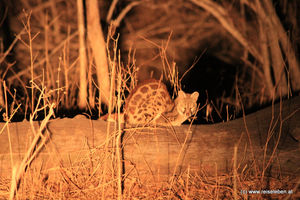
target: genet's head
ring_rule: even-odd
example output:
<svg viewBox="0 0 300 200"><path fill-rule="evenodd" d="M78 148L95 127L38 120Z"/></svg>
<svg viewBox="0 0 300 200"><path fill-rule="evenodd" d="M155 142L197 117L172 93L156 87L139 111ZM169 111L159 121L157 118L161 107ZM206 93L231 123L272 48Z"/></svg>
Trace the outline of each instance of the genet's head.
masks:
<svg viewBox="0 0 300 200"><path fill-rule="evenodd" d="M182 91L180 91L178 92L178 96L176 99L177 106L177 110L179 114L188 118L193 115L196 111L197 107L197 101L199 94L198 92L195 92L191 94L186 93Z"/></svg>

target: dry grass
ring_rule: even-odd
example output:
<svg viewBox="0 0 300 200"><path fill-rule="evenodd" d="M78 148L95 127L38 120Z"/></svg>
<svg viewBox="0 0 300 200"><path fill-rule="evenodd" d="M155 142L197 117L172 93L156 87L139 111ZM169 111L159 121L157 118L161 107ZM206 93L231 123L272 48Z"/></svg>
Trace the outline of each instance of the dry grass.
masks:
<svg viewBox="0 0 300 200"><path fill-rule="evenodd" d="M204 168L201 174L190 173L189 168L181 174L175 174L176 169L168 182L150 183L141 181L141 177L126 177L122 171L121 141L122 129L121 124L117 124L118 132L113 134L108 125L106 143L97 149L90 149L89 154L79 154L77 161L69 167L57 166L60 173L55 176L50 176L39 169L31 168L31 163L48 139L45 127L51 116L63 110L69 110L77 108L78 98L78 86L81 79L77 76L76 67L79 58L73 46L79 42L75 39L78 34L76 29L71 32L72 27L62 27L61 19L54 17L55 8L51 8L51 20L47 18L48 14L41 14L41 9L51 5L51 2L42 4L30 13L24 13L24 29L17 34L16 39L25 46L24 52L30 57L28 66L18 71L14 70L12 65L4 62L4 58L15 44L15 41L4 55L0 58L0 62L12 75L6 79L5 74L0 78L4 89L0 91L0 95L6 98L0 100L1 106L5 107L5 113L6 128L9 136L9 123L17 111L25 115L30 114L30 122L38 118L44 118L38 130L32 128L35 137L21 163L17 164L12 159L10 163L13 167L11 179L0 179L0 199L7 199L107 199L248 199L287 198L296 199L300 195L295 193L291 196L287 195L266 195L260 194L250 195L248 191L252 190L287 188L297 190L300 180L292 176L267 177L265 169L274 161L273 157L263 162L263 167L253 162L254 168L240 171L237 170L236 155L233 155L234 167L232 171L227 174L215 174L215 176L207 176ZM134 63L134 50L129 53L127 64L123 64L118 47L118 37L110 36L107 41L107 49L113 49L108 54L109 67L111 74L111 84L109 113L116 112L120 116L126 93L130 92L137 84L137 68ZM96 81L92 78L95 71L90 57L88 67L88 95L90 100L88 106L88 112L91 116L95 108L98 112L97 116L101 115L101 108ZM170 36L165 45L157 46L160 51L165 75L173 86L176 93L180 86L175 64L169 62L167 56L167 49ZM31 29L30 20L37 13L42 16L41 25L43 32ZM237 95L228 100L239 110L244 110L241 96ZM207 118L213 109L221 113L225 101L222 101L217 108L212 102L207 104ZM258 55L242 36L231 32L241 39L241 43L254 55ZM14 84L19 85L22 91L12 92ZM274 126L273 121L270 125L270 137ZM59 32L60 28L65 28L64 34ZM45 37L44 42L40 42L39 37ZM5 78L9 83L9 88L7 88ZM182 152L186 146L185 142L182 146ZM227 122L230 118L230 113L227 114ZM247 132L250 142L252 136ZM235 87L236 95L240 91ZM43 54L37 54L40 49ZM276 146L272 155L277 151ZM262 87L260 93L264 93ZM222 21L223 25L228 22ZM249 93L253 94L254 89ZM72 2L68 6L72 7Z"/></svg>
<svg viewBox="0 0 300 200"><path fill-rule="evenodd" d="M263 199L268 198L277 199L283 199L289 195L276 194L272 195L268 194L248 194L252 190L262 190L266 188L270 190L284 189L288 188L294 191L293 195L290 199L295 199L300 195L295 193L297 186L297 180L291 176L280 177L276 178L264 177L256 177L251 169L246 170L241 172L224 174L217 174L214 176L207 176L204 170L201 174L191 173L188 168L184 173L176 175L176 179L172 177L169 182L142 182L138 176L134 177L125 177L126 184L122 195L122 199L234 199L235 196L238 199ZM108 152L105 156L103 151L98 150L93 152L90 156L82 155L78 155L78 161L73 163L71 167L66 168L62 167L59 168L60 173L56 176L50 176L50 177L37 169L32 168L21 176L21 182L18 190L16 194L17 199L115 199L120 199L118 192L118 181L116 161L113 157L113 152ZM8 199L9 195L12 191L10 184L10 180L5 179L1 179L0 196L1 199ZM103 166L105 157L109 157L106 160L109 167L104 175Z"/></svg>

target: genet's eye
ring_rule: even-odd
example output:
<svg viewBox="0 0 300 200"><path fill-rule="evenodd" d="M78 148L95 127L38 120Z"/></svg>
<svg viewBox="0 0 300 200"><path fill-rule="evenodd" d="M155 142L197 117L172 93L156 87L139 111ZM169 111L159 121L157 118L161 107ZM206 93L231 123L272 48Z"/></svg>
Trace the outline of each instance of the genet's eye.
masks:
<svg viewBox="0 0 300 200"><path fill-rule="evenodd" d="M192 113L194 113L196 108L194 107L192 107L191 110Z"/></svg>
<svg viewBox="0 0 300 200"><path fill-rule="evenodd" d="M186 108L183 106L178 106L178 112L182 114L186 111Z"/></svg>
<svg viewBox="0 0 300 200"><path fill-rule="evenodd" d="M182 113L185 113L186 109L185 107L182 107L181 110Z"/></svg>

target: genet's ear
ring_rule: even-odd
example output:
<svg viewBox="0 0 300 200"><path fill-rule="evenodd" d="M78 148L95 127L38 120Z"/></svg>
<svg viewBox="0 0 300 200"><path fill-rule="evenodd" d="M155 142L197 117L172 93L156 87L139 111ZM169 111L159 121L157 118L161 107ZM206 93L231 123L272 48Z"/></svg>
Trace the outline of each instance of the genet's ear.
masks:
<svg viewBox="0 0 300 200"><path fill-rule="evenodd" d="M178 97L183 98L187 97L186 96L185 92L184 92L181 90L179 90L178 93Z"/></svg>
<svg viewBox="0 0 300 200"><path fill-rule="evenodd" d="M191 94L191 98L197 101L198 97L199 97L199 93L197 92L195 92Z"/></svg>

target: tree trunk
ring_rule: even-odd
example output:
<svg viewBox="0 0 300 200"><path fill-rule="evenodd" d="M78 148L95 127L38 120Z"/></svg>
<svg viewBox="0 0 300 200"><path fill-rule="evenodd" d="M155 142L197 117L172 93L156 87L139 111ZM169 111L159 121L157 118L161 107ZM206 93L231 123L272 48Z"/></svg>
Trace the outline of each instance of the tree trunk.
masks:
<svg viewBox="0 0 300 200"><path fill-rule="evenodd" d="M108 106L109 105L110 89L110 84L108 64L107 54L106 49L106 45L103 32L101 27L100 20L100 11L97 0L90 0L86 1L87 5L87 22L88 38L89 44L92 50L92 54L95 61L96 72L97 76L97 80L101 101L103 103Z"/></svg>
<svg viewBox="0 0 300 200"><path fill-rule="evenodd" d="M255 166L258 173L267 168L270 173L278 173L279 168L282 174L289 173L299 175L300 151L299 145L300 135L300 96L254 113L250 114L243 118L224 123L209 125L194 125L190 127L186 125L172 128L146 128L142 130L126 130L123 139L123 147L125 170L125 175L137 175L142 179L150 181L167 180L174 174L178 175L188 169L192 173L200 173L204 170L208 175L212 175L232 172L234 148L235 144L238 148L237 161L239 171ZM78 116L72 119L57 119L49 121L46 133L50 133L50 138L45 146L35 159L29 169L36 167L44 172L59 172L60 165L66 167L74 164L80 155L86 154L88 156L94 150L104 149L108 123L101 120L89 120L82 116ZM10 123L0 135L0 177L10 177L11 171L11 163L16 164L20 162L34 136L29 121ZM109 127L111 136L117 130L113 124ZM12 154L9 149L8 128L10 135ZM35 130L39 127L39 122L34 122ZM5 123L0 123L0 130L4 127ZM270 158L274 161L267 167ZM264 156L264 147L267 147L265 157ZM153 179L148 178L150 173Z"/></svg>

